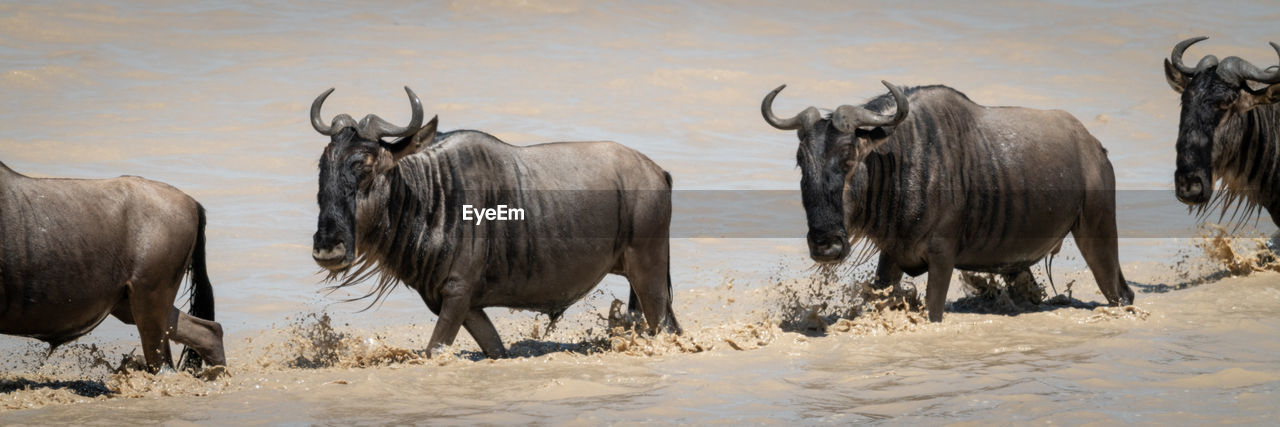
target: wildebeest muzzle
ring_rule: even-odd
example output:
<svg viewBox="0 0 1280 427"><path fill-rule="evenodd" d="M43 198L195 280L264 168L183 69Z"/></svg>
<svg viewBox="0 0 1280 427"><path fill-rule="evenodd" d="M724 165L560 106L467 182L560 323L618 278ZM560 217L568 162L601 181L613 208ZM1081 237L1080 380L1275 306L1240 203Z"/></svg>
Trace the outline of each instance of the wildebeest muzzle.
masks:
<svg viewBox="0 0 1280 427"><path fill-rule="evenodd" d="M811 258L815 261L822 263L832 263L842 261L849 253L849 248L846 233L828 233L816 234L812 231L808 234L807 239Z"/></svg>
<svg viewBox="0 0 1280 427"><path fill-rule="evenodd" d="M1211 183L1207 173L1201 169L1196 171L1186 172L1180 171L1175 174L1175 189L1177 199L1182 202L1191 205L1199 205L1208 202L1212 194Z"/></svg>

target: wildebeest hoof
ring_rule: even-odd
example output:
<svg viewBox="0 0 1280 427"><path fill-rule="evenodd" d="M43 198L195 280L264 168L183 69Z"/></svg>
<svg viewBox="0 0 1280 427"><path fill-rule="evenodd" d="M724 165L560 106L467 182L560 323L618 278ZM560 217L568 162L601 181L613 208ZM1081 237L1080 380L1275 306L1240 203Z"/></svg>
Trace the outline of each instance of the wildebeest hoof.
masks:
<svg viewBox="0 0 1280 427"><path fill-rule="evenodd" d="M177 373L177 372L173 367L168 365L163 365L156 373L156 375L167 376L173 375Z"/></svg>
<svg viewBox="0 0 1280 427"><path fill-rule="evenodd" d="M205 381L213 381L225 376L229 377L232 374L227 370L226 366L219 365L207 368L198 373L196 377Z"/></svg>

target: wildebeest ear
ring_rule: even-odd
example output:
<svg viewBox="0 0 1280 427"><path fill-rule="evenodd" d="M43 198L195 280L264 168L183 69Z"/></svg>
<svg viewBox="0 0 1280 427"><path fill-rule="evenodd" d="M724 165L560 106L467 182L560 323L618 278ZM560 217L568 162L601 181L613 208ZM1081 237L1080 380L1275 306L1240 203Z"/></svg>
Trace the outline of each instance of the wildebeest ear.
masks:
<svg viewBox="0 0 1280 427"><path fill-rule="evenodd" d="M1264 89L1258 90L1250 90L1246 89L1245 92L1239 101L1239 111L1243 112L1259 105L1268 105L1280 102L1280 84L1273 84Z"/></svg>
<svg viewBox="0 0 1280 427"><path fill-rule="evenodd" d="M1167 81L1171 88L1178 93L1182 93L1188 85L1191 77L1177 69L1168 59L1164 59L1164 68Z"/></svg>
<svg viewBox="0 0 1280 427"><path fill-rule="evenodd" d="M390 146L389 149L392 152L394 161L399 161L402 157L416 153L424 147L432 142L436 133L438 120L438 116L432 116L434 117L414 134Z"/></svg>

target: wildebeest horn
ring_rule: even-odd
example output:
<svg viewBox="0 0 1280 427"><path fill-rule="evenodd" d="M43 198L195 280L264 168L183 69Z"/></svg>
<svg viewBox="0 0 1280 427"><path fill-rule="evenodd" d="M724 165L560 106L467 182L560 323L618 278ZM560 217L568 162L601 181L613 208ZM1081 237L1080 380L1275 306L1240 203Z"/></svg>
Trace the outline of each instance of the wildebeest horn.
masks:
<svg viewBox="0 0 1280 427"><path fill-rule="evenodd" d="M366 115L360 122L356 132L362 137L369 140L378 140L383 137L405 137L413 134L421 127L424 116L422 105L420 100L408 86L404 87L410 101L412 110L412 116L410 124L404 127L395 126L373 114Z"/></svg>
<svg viewBox="0 0 1280 427"><path fill-rule="evenodd" d="M332 136L345 127L355 127L355 122L351 117L345 114L341 114L333 119L331 124L326 124L320 117L320 113L322 105L327 98L335 89L332 87L317 97L313 102L310 111L310 118L314 129L319 133L326 136Z"/></svg>
<svg viewBox="0 0 1280 427"><path fill-rule="evenodd" d="M909 113L909 103L904 93L897 87L887 82L882 80L882 84L888 88L896 102L896 112L892 115L881 114L862 107L843 105L837 108L832 116L832 123L840 132L853 133L857 128L866 126L873 127L890 127L895 126L903 121Z"/></svg>
<svg viewBox="0 0 1280 427"><path fill-rule="evenodd" d="M1239 86L1243 84L1244 80L1249 80L1261 83L1269 84L1280 83L1280 67L1270 67L1264 70L1239 57L1232 56L1224 59L1216 71L1225 81ZM1276 52L1280 57L1280 46L1274 42L1270 42L1270 44Z"/></svg>
<svg viewBox="0 0 1280 427"><path fill-rule="evenodd" d="M412 116L410 124L405 127L397 127L375 115L369 114L357 124L349 115L343 114L336 116L330 124L326 125L320 116L321 106L335 88L330 88L315 99L311 107L310 116L313 128L322 135L331 136L348 127L356 128L359 135L363 138L370 140L376 140L383 137L403 137L413 134L421 126L424 115L421 101L411 89L406 86L405 90L411 102Z"/></svg>
<svg viewBox="0 0 1280 427"><path fill-rule="evenodd" d="M777 94L787 86L783 84L766 95L761 106L761 110L763 117L767 123L780 130L792 130L799 129L803 124L802 118L812 110L816 114L816 109L810 107L793 117L786 119L780 119L773 114L772 109L772 104Z"/></svg>
<svg viewBox="0 0 1280 427"><path fill-rule="evenodd" d="M1212 55L1207 55L1201 59L1195 68L1187 67L1182 61L1182 56L1186 49L1192 45L1208 38L1207 36L1200 36L1187 39L1175 45L1170 58L1172 64L1180 71L1185 74L1192 75L1219 64L1216 56Z"/></svg>

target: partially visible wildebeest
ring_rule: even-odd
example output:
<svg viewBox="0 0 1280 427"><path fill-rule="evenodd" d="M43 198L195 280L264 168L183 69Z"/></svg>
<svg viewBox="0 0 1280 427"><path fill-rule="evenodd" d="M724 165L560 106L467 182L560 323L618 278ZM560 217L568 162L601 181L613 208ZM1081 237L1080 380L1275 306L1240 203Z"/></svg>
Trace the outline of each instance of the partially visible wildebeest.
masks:
<svg viewBox="0 0 1280 427"><path fill-rule="evenodd" d="M205 265L205 211L193 198L168 185L135 177L96 180L31 178L13 171L0 162L0 333L34 338L47 342L53 348L91 332L108 314L138 328L147 365L151 371L172 367L170 337L199 355L186 354L190 367L198 367L201 361L214 365L225 365L221 326L214 321L214 300ZM191 314L183 313L173 305L184 275L190 270Z"/></svg>
<svg viewBox="0 0 1280 427"><path fill-rule="evenodd" d="M1211 211L1213 206L1221 205L1222 218L1233 205L1248 218L1264 207L1275 223L1280 225L1280 65L1263 70L1236 56L1227 57L1220 62L1214 55L1205 56L1194 68L1183 65L1182 56L1188 47L1208 37L1195 37L1176 44L1169 59L1164 61L1164 69L1169 86L1181 95L1181 114L1176 148L1177 152L1175 177L1176 197L1188 205L1200 207L1202 214ZM1221 181L1221 190L1214 199L1215 181ZM1280 46L1273 42L1272 46L1280 56ZM1267 85L1256 89L1250 83Z"/></svg>
<svg viewBox="0 0 1280 427"><path fill-rule="evenodd" d="M406 87L413 111L410 125L399 128L370 113L358 123L344 113L325 124L319 110L333 88L315 98L310 113L314 129L331 139L320 160L318 203L320 210L312 257L335 278L342 275L341 288L379 275L375 301L400 282L417 291L431 311L439 317L428 345L428 352L452 343L463 325L489 358L506 354L498 333L483 309L498 306L547 312L553 323L567 307L587 294L608 272L626 277L652 334L664 323L677 334L680 329L670 308L672 296L669 271L670 175L641 153L613 142L562 142L520 147L510 145L486 133L468 130L438 133L436 117L424 126L421 100ZM523 221L463 221L464 207L495 208L501 204L526 212Z"/></svg>
<svg viewBox="0 0 1280 427"><path fill-rule="evenodd" d="M948 86L927 86L903 90L882 81L891 91L860 106L843 105L825 117L813 106L786 120L774 116L771 105L784 85L767 94L762 103L763 118L776 129L797 131L800 142L797 158L802 173L801 190L809 228L807 236L811 258L824 264L841 261L849 254L850 240L869 239L880 252L875 287L896 286L904 272L914 276L928 272L927 303L930 321L941 321L953 268L1010 275L1029 273L1030 266L1059 248L1068 231L1073 235L1103 294L1111 304L1130 304L1134 295L1122 275L1118 261L1113 170L1104 149L1073 116L1061 111L1044 111L1012 107L983 107Z"/></svg>

